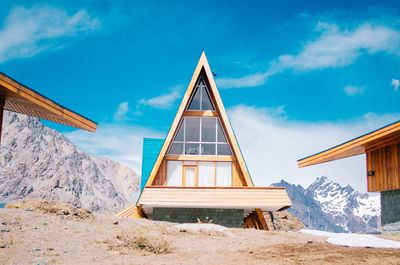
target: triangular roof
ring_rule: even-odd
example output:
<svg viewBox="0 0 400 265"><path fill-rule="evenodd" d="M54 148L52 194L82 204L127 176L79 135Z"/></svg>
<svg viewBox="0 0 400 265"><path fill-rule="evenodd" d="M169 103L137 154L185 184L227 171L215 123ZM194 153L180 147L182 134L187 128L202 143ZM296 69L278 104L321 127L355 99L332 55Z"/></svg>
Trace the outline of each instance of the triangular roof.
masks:
<svg viewBox="0 0 400 265"><path fill-rule="evenodd" d="M195 89L196 83L201 74L208 79L209 89L213 96L216 110L219 114L220 119L224 126L226 135L231 145L232 150L245 179L247 186L253 187L253 184L235 136L219 93L204 51L203 51L184 96L168 134L166 138L159 154L148 179L145 186L151 186L165 156L177 130L193 91Z"/></svg>

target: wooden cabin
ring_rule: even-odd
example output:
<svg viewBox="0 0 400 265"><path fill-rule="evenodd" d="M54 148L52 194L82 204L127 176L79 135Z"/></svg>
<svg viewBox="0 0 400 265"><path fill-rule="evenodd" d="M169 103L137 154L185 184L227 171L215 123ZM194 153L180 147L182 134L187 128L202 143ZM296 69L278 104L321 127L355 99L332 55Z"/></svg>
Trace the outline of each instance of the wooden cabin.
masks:
<svg viewBox="0 0 400 265"><path fill-rule="evenodd" d="M62 106L20 83L6 75L0 72L0 145L1 143L1 136L3 116L4 110L20 113L39 118L70 126L90 131L95 132L97 127L96 123Z"/></svg>
<svg viewBox="0 0 400 265"><path fill-rule="evenodd" d="M298 160L298 167L304 167L362 154L366 154L367 188L368 192L380 192L381 196L381 217L382 231L385 232L395 231L400 232L400 137L400 121L394 123L341 144L311 156Z"/></svg>
<svg viewBox="0 0 400 265"><path fill-rule="evenodd" d="M291 202L284 188L263 188L254 186L227 115L217 88L206 57L203 51L191 80L168 134L165 139L144 139L143 150L141 194L137 202L121 211L118 215L128 217L145 217L155 220L162 220L174 222L211 222L230 227L253 227L259 229L268 229L261 211L275 211L284 209L291 206Z"/></svg>

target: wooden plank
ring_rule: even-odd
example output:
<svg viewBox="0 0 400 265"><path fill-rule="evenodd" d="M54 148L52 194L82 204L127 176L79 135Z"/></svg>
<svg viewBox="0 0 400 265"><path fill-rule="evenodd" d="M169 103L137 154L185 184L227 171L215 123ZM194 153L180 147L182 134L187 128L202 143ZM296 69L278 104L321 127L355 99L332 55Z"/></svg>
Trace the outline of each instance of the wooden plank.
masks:
<svg viewBox="0 0 400 265"><path fill-rule="evenodd" d="M372 181L372 177L374 176L369 176L369 172L372 170L371 167L371 153L369 150L366 154L366 163L367 179L367 191L369 192L371 191Z"/></svg>
<svg viewBox="0 0 400 265"><path fill-rule="evenodd" d="M390 175L390 172L388 166L389 159L388 154L387 156L388 151L386 147L385 147L383 148L382 149L382 167L383 171L382 178L382 186L383 190L387 190L387 181Z"/></svg>
<svg viewBox="0 0 400 265"><path fill-rule="evenodd" d="M204 111L193 111L187 110L183 112L183 116L192 116L209 117L217 117L219 116L217 111L208 111L210 110Z"/></svg>
<svg viewBox="0 0 400 265"><path fill-rule="evenodd" d="M259 221L260 221L261 227L262 229L267 231L269 230L268 225L267 225L263 214L260 208L256 208L255 210L255 214L256 214Z"/></svg>

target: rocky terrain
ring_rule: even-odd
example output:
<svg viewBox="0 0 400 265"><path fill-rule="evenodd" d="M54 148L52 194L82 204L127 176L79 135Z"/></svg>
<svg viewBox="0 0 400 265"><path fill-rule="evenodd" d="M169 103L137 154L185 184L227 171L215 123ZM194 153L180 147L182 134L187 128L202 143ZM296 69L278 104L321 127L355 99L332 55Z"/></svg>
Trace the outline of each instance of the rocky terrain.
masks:
<svg viewBox="0 0 400 265"><path fill-rule="evenodd" d="M0 264L339 264L397 264L400 259L400 251L396 249L345 247L328 244L325 237L295 232L283 232L228 228L211 224L177 224L165 222L157 222L144 219L119 218L110 215L90 214L84 209L77 209L58 202L28 201L19 207L0 209ZM399 236L391 236L390 240L400 240Z"/></svg>
<svg viewBox="0 0 400 265"><path fill-rule="evenodd" d="M131 169L106 158L91 156L78 149L62 134L45 126L39 119L5 111L4 115L2 144L0 148L0 202L6 202L28 198L41 198L49 200L58 200L70 203L75 206L87 208L91 211L106 213L114 213L132 202L132 196L139 188L139 176Z"/></svg>
<svg viewBox="0 0 400 265"><path fill-rule="evenodd" d="M350 186L343 187L325 177L318 178L306 189L299 185L293 185L282 180L278 183L272 184L272 186L285 186L293 205L288 211L298 217L308 228L312 229L335 232L373 232L380 229L380 196L370 196L369 194L356 191Z"/></svg>

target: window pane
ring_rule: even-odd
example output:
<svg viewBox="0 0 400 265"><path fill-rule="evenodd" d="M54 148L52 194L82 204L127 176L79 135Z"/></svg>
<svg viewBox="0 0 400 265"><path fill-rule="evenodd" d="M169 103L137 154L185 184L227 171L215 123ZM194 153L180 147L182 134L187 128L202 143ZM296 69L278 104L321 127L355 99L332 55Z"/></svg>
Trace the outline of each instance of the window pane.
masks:
<svg viewBox="0 0 400 265"><path fill-rule="evenodd" d="M185 141L187 142L190 141L199 142L200 140L200 117L186 117L185 137Z"/></svg>
<svg viewBox="0 0 400 265"><path fill-rule="evenodd" d="M201 134L202 142L215 142L216 140L216 119L211 117L203 117L202 120L202 130Z"/></svg>
<svg viewBox="0 0 400 265"><path fill-rule="evenodd" d="M208 187L215 186L215 182L214 184L215 178L215 163L213 162L199 162L198 165L198 186L206 186Z"/></svg>
<svg viewBox="0 0 400 265"><path fill-rule="evenodd" d="M232 153L228 144L218 144L217 151L219 156L220 155L225 155L232 156Z"/></svg>
<svg viewBox="0 0 400 265"><path fill-rule="evenodd" d="M185 154L188 155L199 155L199 144L192 144L186 143L185 146Z"/></svg>
<svg viewBox="0 0 400 265"><path fill-rule="evenodd" d="M216 153L216 145L214 144L201 144L201 155L215 155Z"/></svg>
<svg viewBox="0 0 400 265"><path fill-rule="evenodd" d="M182 186L182 165L181 161L168 161L167 164L167 181L166 185L169 186Z"/></svg>
<svg viewBox="0 0 400 265"><path fill-rule="evenodd" d="M228 187L232 186L232 163L230 162L217 162L216 165L216 186L223 187Z"/></svg>
<svg viewBox="0 0 400 265"><path fill-rule="evenodd" d="M200 95L201 91L200 91L199 87L196 87L194 94L190 103L187 109L190 110L200 110Z"/></svg>
<svg viewBox="0 0 400 265"><path fill-rule="evenodd" d="M214 110L214 108L211 102L211 99L208 93L207 94L207 89L204 85L201 90L202 90L202 110Z"/></svg>
<svg viewBox="0 0 400 265"><path fill-rule="evenodd" d="M218 142L227 142L227 140L225 136L221 125L219 119L216 120L218 120L217 125L217 131L218 129L217 136Z"/></svg>
<svg viewBox="0 0 400 265"><path fill-rule="evenodd" d="M183 143L172 143L168 153L169 154L175 155L173 154L179 155L183 154Z"/></svg>
<svg viewBox="0 0 400 265"><path fill-rule="evenodd" d="M191 167L186 167L184 171L185 173L185 186L195 186L195 168Z"/></svg>
<svg viewBox="0 0 400 265"><path fill-rule="evenodd" d="M182 127L184 127L183 123L184 125L184 121L183 119L180 125L176 135L175 136L174 141L182 141L183 143L184 139L184 128Z"/></svg>

